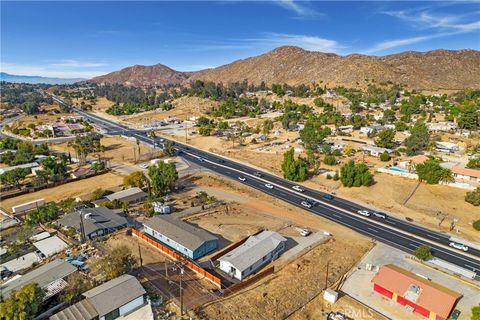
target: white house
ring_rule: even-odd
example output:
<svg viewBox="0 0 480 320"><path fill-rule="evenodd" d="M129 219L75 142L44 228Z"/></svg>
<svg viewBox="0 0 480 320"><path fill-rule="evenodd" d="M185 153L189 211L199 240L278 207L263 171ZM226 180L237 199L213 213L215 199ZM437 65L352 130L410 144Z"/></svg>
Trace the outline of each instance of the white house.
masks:
<svg viewBox="0 0 480 320"><path fill-rule="evenodd" d="M279 255L284 251L287 240L279 234L273 231L266 230L256 235L249 237L246 242L219 258L220 265L219 268L223 271L236 279L241 280L260 269L261 267L278 258Z"/></svg>
<svg viewBox="0 0 480 320"><path fill-rule="evenodd" d="M453 153L459 150L460 149L458 145L454 143L446 142L436 142L435 147L436 150L441 152L452 153Z"/></svg>
<svg viewBox="0 0 480 320"><path fill-rule="evenodd" d="M458 125L456 123L452 122L449 122L444 121L440 122L431 122L426 124L427 127L430 132L440 132L440 131L444 132L453 131L458 129Z"/></svg>
<svg viewBox="0 0 480 320"><path fill-rule="evenodd" d="M480 170L474 169L466 168L455 166L451 168L451 171L456 181L465 181L472 182L476 184L480 184Z"/></svg>
<svg viewBox="0 0 480 320"><path fill-rule="evenodd" d="M361 150L371 155L376 157L381 156L379 155L386 152L390 155L393 151L390 149L374 146L363 146L362 145Z"/></svg>

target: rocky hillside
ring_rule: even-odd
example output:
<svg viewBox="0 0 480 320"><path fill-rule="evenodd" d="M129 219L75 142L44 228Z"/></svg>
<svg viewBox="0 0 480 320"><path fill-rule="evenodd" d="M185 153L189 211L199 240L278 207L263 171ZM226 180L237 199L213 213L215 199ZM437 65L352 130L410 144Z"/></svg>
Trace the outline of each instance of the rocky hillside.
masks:
<svg viewBox="0 0 480 320"><path fill-rule="evenodd" d="M191 73L177 71L161 64L157 64L152 66L145 66L137 65L129 67L101 76L96 77L88 81L99 83L107 83L111 84L116 83L132 86L153 85L158 85L179 84L185 82L189 77Z"/></svg>
<svg viewBox="0 0 480 320"><path fill-rule="evenodd" d="M341 85L349 87L357 86L366 84L366 79L373 79L377 82L390 81L403 84L412 89L445 89L480 88L480 51L468 50L453 51L445 50L438 50L427 52L405 52L397 54L379 57L356 54L345 56L308 51L297 47L285 46L276 49L262 55L241 60L215 68L189 73L178 72L162 65L148 66L135 66L92 79L96 82L117 82L129 85L162 84L170 84L185 83L191 80L198 79L227 83L245 80L257 84L263 81L267 83L309 84L314 82L325 84L329 86Z"/></svg>

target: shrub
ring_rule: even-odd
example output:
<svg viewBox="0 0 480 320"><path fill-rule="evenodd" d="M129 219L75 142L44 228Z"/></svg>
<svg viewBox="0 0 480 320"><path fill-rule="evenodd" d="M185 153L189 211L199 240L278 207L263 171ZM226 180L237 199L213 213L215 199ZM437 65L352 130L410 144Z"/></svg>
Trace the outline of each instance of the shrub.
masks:
<svg viewBox="0 0 480 320"><path fill-rule="evenodd" d="M390 159L391 159L389 154L387 153L389 152L385 152L381 154L380 155L380 160L384 162L390 161Z"/></svg>
<svg viewBox="0 0 480 320"><path fill-rule="evenodd" d="M421 245L415 249L414 253L415 257L424 261L429 259L432 258L432 255L430 247L426 245Z"/></svg>
<svg viewBox="0 0 480 320"><path fill-rule="evenodd" d="M477 187L474 191L468 192L466 193L465 197L465 201L475 206L480 206L480 187Z"/></svg>
<svg viewBox="0 0 480 320"><path fill-rule="evenodd" d="M326 155L324 159L324 163L327 165L332 165L330 166L336 165L337 161L335 156L333 155Z"/></svg>
<svg viewBox="0 0 480 320"><path fill-rule="evenodd" d="M473 228L478 231L480 231L480 220L478 220L473 223Z"/></svg>

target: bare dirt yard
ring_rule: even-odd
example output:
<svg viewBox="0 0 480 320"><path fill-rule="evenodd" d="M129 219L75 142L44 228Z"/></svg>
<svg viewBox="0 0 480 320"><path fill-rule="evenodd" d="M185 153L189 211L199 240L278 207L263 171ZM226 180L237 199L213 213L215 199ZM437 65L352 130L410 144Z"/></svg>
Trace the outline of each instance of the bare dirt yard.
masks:
<svg viewBox="0 0 480 320"><path fill-rule="evenodd" d="M103 157L114 163L133 164L151 159L158 151L144 144L137 145L135 141L129 140L125 138L116 136L103 136L100 143L105 147L105 151L100 155ZM73 148L68 145L68 142L51 144L51 149L61 152L70 152L75 157L75 152ZM140 159L138 156L138 151L140 147Z"/></svg>
<svg viewBox="0 0 480 320"><path fill-rule="evenodd" d="M328 282L329 286L339 280L372 246L371 240L343 227L239 184L207 173L201 173L190 176L196 187L187 191L193 193L203 190L219 199L231 202L227 213L224 206L204 214L191 216L187 221L234 241L252 233L261 228L276 230L282 229L287 224L306 227L315 230L327 230L334 235L333 239L314 248L302 256L284 266L277 272L248 287L243 291L221 300L198 308L196 314L203 319L283 319L295 313L323 290L325 284L326 266L330 260ZM312 307L312 313L317 311Z"/></svg>
<svg viewBox="0 0 480 320"><path fill-rule="evenodd" d="M89 194L94 190L98 188L107 189L117 187L123 184L123 176L113 173L108 173L69 183L59 186L42 190L35 192L4 200L1 201L1 207L10 210L12 206L13 206L43 198L47 202L52 201L56 202L70 197L74 198L83 195Z"/></svg>

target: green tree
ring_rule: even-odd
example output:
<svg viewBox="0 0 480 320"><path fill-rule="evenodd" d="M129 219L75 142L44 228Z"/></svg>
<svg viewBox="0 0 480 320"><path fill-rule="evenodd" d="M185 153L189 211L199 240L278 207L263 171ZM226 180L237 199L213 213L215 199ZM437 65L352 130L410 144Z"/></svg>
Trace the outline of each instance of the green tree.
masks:
<svg viewBox="0 0 480 320"><path fill-rule="evenodd" d="M411 135L406 139L405 139L404 143L406 147L406 152L408 156L413 156L418 154L427 148L430 140L430 135L427 128L423 122L417 122L410 131Z"/></svg>
<svg viewBox="0 0 480 320"><path fill-rule="evenodd" d="M388 152L384 151L386 152L384 152L381 154L380 155L380 159L383 163L384 162L390 161L391 158Z"/></svg>
<svg viewBox="0 0 480 320"><path fill-rule="evenodd" d="M28 174L30 174L31 170L26 168L18 168L11 170L4 173L0 175L0 182L3 184L15 186L15 187L20 188L21 184L22 181L26 178Z"/></svg>
<svg viewBox="0 0 480 320"><path fill-rule="evenodd" d="M480 320L480 306L474 306L472 309L472 311L471 320Z"/></svg>
<svg viewBox="0 0 480 320"><path fill-rule="evenodd" d="M419 259L424 261L427 260L431 259L433 257L431 251L430 247L426 245L420 245L420 246L416 248L414 252L414 256Z"/></svg>
<svg viewBox="0 0 480 320"><path fill-rule="evenodd" d="M464 129L475 130L479 128L480 128L480 105L471 104L467 104L469 105L464 106L462 110L461 110L457 121L460 128Z"/></svg>
<svg viewBox="0 0 480 320"><path fill-rule="evenodd" d="M0 314L2 319L9 320L33 320L37 314L43 301L44 292L37 283L32 283L24 286L17 291L12 291L9 296L0 305Z"/></svg>
<svg viewBox="0 0 480 320"><path fill-rule="evenodd" d="M167 156L174 156L176 155L175 146L175 142L171 141L167 141L165 145L164 151Z"/></svg>
<svg viewBox="0 0 480 320"><path fill-rule="evenodd" d="M116 278L126 273L131 272L136 265L136 261L129 248L125 245L121 245L116 247L106 255L98 260L93 264L92 269L93 273L97 275L104 274L108 280Z"/></svg>
<svg viewBox="0 0 480 320"><path fill-rule="evenodd" d="M168 192L169 192L174 183L178 178L178 173L176 167L174 163L166 163L162 161L153 166L150 166L148 170L148 175L150 179L151 183L151 187L153 192L156 196L162 196Z"/></svg>
<svg viewBox="0 0 480 320"><path fill-rule="evenodd" d="M212 127L209 125L205 126L201 126L198 131L200 135L205 136L210 136L212 132Z"/></svg>
<svg viewBox="0 0 480 320"><path fill-rule="evenodd" d="M304 159L300 158L295 161L294 154L294 150L295 149L291 148L284 153L284 159L282 165L282 169L284 178L293 181L304 181L308 176L308 164Z"/></svg>
<svg viewBox="0 0 480 320"><path fill-rule="evenodd" d="M357 164L352 160L350 160L341 167L340 174L340 179L344 187L352 187L369 186L373 184L374 180L372 175L369 171L367 166L363 163Z"/></svg>
<svg viewBox="0 0 480 320"><path fill-rule="evenodd" d="M451 171L440 166L440 162L435 159L429 159L424 162L416 166L416 171L420 181L424 181L429 184L437 184L440 182L451 182L453 179Z"/></svg>
<svg viewBox="0 0 480 320"><path fill-rule="evenodd" d="M67 280L68 285L62 292L60 298L62 301L70 303L77 299L81 296L81 294L89 290L94 286L91 280L87 277L79 272L75 272L70 275Z"/></svg>
<svg viewBox="0 0 480 320"><path fill-rule="evenodd" d="M475 206L480 206L480 187L478 187L474 190L466 193L465 197L465 201Z"/></svg>
<svg viewBox="0 0 480 320"><path fill-rule="evenodd" d="M391 129L386 129L381 131L377 134L377 138L375 140L375 144L380 147L392 149L395 145L394 139L395 137L395 130Z"/></svg>
<svg viewBox="0 0 480 320"><path fill-rule="evenodd" d="M40 223L46 223L57 219L59 214L58 208L54 202L50 202L41 206L34 210L29 212L26 217L26 223L29 225L37 225Z"/></svg>
<svg viewBox="0 0 480 320"><path fill-rule="evenodd" d="M335 156L333 155L326 155L324 159L324 163L327 165L328 165L332 166L337 164L337 161Z"/></svg>
<svg viewBox="0 0 480 320"><path fill-rule="evenodd" d="M475 230L480 231L480 220L476 220L478 221L475 221L472 225Z"/></svg>
<svg viewBox="0 0 480 320"><path fill-rule="evenodd" d="M129 187L134 187L143 188L148 185L148 180L144 173L141 171L137 171L131 173L123 178L123 182L124 186Z"/></svg>
<svg viewBox="0 0 480 320"><path fill-rule="evenodd" d="M273 128L273 121L269 119L265 119L262 125L262 134L268 136Z"/></svg>
<svg viewBox="0 0 480 320"><path fill-rule="evenodd" d="M323 141L331 132L330 128L326 127L322 127L320 121L313 119L308 119L305 124L304 128L300 132L300 138L307 148L311 148L314 149L323 142Z"/></svg>
<svg viewBox="0 0 480 320"><path fill-rule="evenodd" d="M468 169L469 168L476 169L480 169L480 157L474 157L470 158L467 164Z"/></svg>

